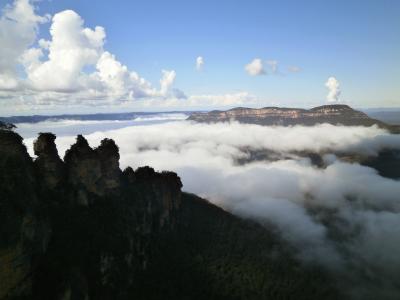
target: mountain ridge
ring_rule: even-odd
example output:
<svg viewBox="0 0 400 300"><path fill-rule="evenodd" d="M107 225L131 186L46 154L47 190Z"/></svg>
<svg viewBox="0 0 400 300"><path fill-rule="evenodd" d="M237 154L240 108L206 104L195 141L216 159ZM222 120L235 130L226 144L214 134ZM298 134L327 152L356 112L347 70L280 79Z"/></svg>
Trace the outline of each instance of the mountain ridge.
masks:
<svg viewBox="0 0 400 300"><path fill-rule="evenodd" d="M350 106L343 104L335 104L333 105L326 105L315 107L310 109L294 108L267 107L261 108L253 108L237 107L224 111L216 110L206 113L198 112L191 114L187 120L203 123L211 123L235 121L242 123L263 125L270 126L274 125L283 126L291 126L298 125L311 126L322 123L327 123L335 125L356 126L370 126L375 125L393 132L398 132L398 127L389 125L381 121L371 118L366 114L360 111L352 109Z"/></svg>

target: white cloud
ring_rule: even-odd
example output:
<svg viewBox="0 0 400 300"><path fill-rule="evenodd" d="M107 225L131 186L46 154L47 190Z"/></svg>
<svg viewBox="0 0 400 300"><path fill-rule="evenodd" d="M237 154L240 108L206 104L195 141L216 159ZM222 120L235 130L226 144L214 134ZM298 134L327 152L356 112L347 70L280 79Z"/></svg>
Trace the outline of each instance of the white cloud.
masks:
<svg viewBox="0 0 400 300"><path fill-rule="evenodd" d="M341 93L339 81L334 77L329 77L325 85L328 89L329 91L327 97L327 101L330 102L338 102Z"/></svg>
<svg viewBox="0 0 400 300"><path fill-rule="evenodd" d="M245 69L248 74L252 76L264 75L268 73L268 74L279 75L283 75L285 74L281 72L279 68L280 64L277 60L272 59L263 61L263 60L259 58L255 58L250 63L245 66ZM296 73L301 71L301 68L296 66L288 66L287 69L289 73Z"/></svg>
<svg viewBox="0 0 400 300"><path fill-rule="evenodd" d="M82 99L95 100L101 98L113 101L120 100L131 100L143 97L156 96L165 96L176 75L174 71L169 72L163 71L161 90L157 91L151 84L135 72L130 70L116 59L115 55L103 50L106 35L104 28L98 26L93 29L84 27L84 21L78 14L70 10L58 13L54 16L50 32L52 37L50 41L41 41L40 44L44 50L48 48L48 61L38 62L39 53L43 49L36 49L38 54L31 61L30 65L25 62L28 78L34 89L42 91L47 91L73 93L75 98L77 92ZM91 73L84 72L84 67L91 66L97 69ZM33 50L29 48L28 53Z"/></svg>
<svg viewBox="0 0 400 300"><path fill-rule="evenodd" d="M118 99L131 100L143 97L156 95L157 91L152 86L149 82L139 76L136 72L130 71L116 59L114 55L106 51L100 57L96 65L97 72L93 73L91 78L95 84L97 80L104 86L103 90L107 95L109 99ZM94 87L95 91L99 90L99 88Z"/></svg>
<svg viewBox="0 0 400 300"><path fill-rule="evenodd" d="M196 59L196 68L198 71L202 70L204 64L204 60L202 56L198 56Z"/></svg>
<svg viewBox="0 0 400 300"><path fill-rule="evenodd" d="M37 47L29 48L37 39L38 24L46 21L46 18L35 15L33 4L26 0L16 0L13 6L6 7L0 20L0 41L2 46L0 50L0 90L14 89L14 93L6 95L12 97L13 105L17 103L16 99L21 99L25 104L36 105L71 104L86 102L92 104L99 103L120 103L121 101L148 98L184 97L184 93L178 90L170 90L177 75L174 70L168 71L163 70L159 91L136 72L131 70L116 59L115 55L103 49L106 37L105 29L99 25L92 29L84 26L84 20L75 12L71 10L65 10L54 15L50 29L50 40L39 39ZM24 67L26 78L20 76L15 72L18 63Z"/></svg>
<svg viewBox="0 0 400 300"><path fill-rule="evenodd" d="M249 75L254 76L262 75L266 73L264 69L262 60L259 58L254 58L250 63L245 66L245 70Z"/></svg>
<svg viewBox="0 0 400 300"><path fill-rule="evenodd" d="M17 76L16 70L20 57L27 48L34 43L38 29L38 25L47 21L48 17L47 16L43 17L36 14L29 0L17 0L11 5L5 6L0 17L0 89L7 90L16 89L19 84L19 80Z"/></svg>
<svg viewBox="0 0 400 300"><path fill-rule="evenodd" d="M89 28L83 28L84 21L78 14L71 10L66 10L54 15L50 29L51 41L42 41L40 45L48 47L48 59L38 63L36 56L31 65L26 69L29 81L34 89L46 91L53 91L64 92L81 90L86 88L86 74L81 71L85 66L97 64L96 63L101 55L105 37L105 32L103 27L97 27L93 30Z"/></svg>

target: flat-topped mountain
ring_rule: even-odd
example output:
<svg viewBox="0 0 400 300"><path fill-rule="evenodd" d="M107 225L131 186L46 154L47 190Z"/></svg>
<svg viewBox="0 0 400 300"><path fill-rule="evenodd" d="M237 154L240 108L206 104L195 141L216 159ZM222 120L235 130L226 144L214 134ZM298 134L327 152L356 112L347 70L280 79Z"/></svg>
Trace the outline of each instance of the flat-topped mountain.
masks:
<svg viewBox="0 0 400 300"><path fill-rule="evenodd" d="M217 110L205 113L194 113L187 119L199 122L213 123L218 122L237 121L243 123L266 125L279 125L283 126L298 125L303 125L310 126L321 123L327 123L336 125L340 124L350 126L370 126L375 124L383 128L390 128L390 126L378 120L370 118L367 114L353 109L347 105L325 105L310 109L290 108L268 107L258 109L238 107L225 111L221 111Z"/></svg>

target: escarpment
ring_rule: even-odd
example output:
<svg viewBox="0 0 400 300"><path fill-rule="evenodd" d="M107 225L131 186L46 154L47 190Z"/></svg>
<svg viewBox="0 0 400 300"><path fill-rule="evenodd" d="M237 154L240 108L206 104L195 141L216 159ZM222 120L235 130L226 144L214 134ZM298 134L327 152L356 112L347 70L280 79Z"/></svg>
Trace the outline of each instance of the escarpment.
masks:
<svg viewBox="0 0 400 300"><path fill-rule="evenodd" d="M326 123L335 125L356 126L369 126L376 125L382 128L388 129L394 133L398 132L398 128L389 125L369 117L368 115L360 111L354 110L350 106L341 104L325 105L309 109L268 107L256 109L257 108L245 108L239 107L224 111L198 112L191 115L188 120L205 123L210 123L236 121L242 123L263 125L272 126L270 125L287 126L299 125L312 126L317 124Z"/></svg>
<svg viewBox="0 0 400 300"><path fill-rule="evenodd" d="M317 266L304 266L296 260L293 251L270 230L254 223L240 219L198 197L183 192L180 178L173 172L157 172L150 167L119 169L119 149L112 139L104 139L97 148L92 148L84 137L79 135L62 160L59 156L53 133L41 133L34 143L35 159L29 156L20 136L7 128L0 131L0 299L83 299L290 299L336 299L339 293L327 272Z"/></svg>

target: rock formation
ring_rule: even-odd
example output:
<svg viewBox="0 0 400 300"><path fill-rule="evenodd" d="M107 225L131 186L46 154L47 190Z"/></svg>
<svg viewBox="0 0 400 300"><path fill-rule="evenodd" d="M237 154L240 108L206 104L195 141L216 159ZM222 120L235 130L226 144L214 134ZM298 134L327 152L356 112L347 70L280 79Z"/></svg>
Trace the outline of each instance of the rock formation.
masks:
<svg viewBox="0 0 400 300"><path fill-rule="evenodd" d="M37 158L34 162L37 172L37 176L42 176L41 180L46 188L53 190L61 186L63 181L65 177L65 168L63 163L59 156L55 143L56 135L49 133L45 133L40 135L34 144L34 152Z"/></svg>

